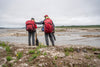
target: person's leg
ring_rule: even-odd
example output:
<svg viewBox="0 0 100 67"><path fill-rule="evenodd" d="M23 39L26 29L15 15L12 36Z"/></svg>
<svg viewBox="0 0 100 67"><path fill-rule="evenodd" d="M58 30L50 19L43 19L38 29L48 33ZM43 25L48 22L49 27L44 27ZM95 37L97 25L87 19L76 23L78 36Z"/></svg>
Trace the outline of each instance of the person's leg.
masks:
<svg viewBox="0 0 100 67"><path fill-rule="evenodd" d="M49 37L52 44L54 47L54 41L53 34L51 33L49 33Z"/></svg>
<svg viewBox="0 0 100 67"><path fill-rule="evenodd" d="M49 46L48 35L48 33L45 33L45 37L46 45Z"/></svg>
<svg viewBox="0 0 100 67"><path fill-rule="evenodd" d="M32 32L32 43L34 47L35 44L35 32Z"/></svg>
<svg viewBox="0 0 100 67"><path fill-rule="evenodd" d="M28 32L28 41L30 47L31 45L31 32Z"/></svg>

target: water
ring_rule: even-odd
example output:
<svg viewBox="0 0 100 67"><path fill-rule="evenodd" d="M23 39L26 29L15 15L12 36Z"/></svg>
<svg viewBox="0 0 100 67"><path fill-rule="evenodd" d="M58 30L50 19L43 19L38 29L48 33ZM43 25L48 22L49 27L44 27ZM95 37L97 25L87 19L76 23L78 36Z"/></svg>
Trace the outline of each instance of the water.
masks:
<svg viewBox="0 0 100 67"><path fill-rule="evenodd" d="M100 46L100 37L89 37L91 38L83 37L80 36L84 35L100 35L100 32L56 32L56 39L55 44L58 45L66 45L70 44L75 45L87 45L96 46ZM28 37L26 36L22 36L18 37L14 36L3 36L5 37L0 37L1 42L2 41L5 41L17 43L22 44L20 43L27 44L28 44ZM38 36L39 41L45 44L45 39L44 35L42 36Z"/></svg>

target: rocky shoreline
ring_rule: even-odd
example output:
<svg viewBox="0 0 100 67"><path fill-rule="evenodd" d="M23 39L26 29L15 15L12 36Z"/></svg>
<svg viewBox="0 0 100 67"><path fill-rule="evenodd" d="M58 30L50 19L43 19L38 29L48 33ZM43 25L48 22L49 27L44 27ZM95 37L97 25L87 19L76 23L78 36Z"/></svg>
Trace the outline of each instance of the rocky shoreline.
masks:
<svg viewBox="0 0 100 67"><path fill-rule="evenodd" d="M100 47L85 46L79 45L69 45L63 46L65 45L61 46L50 46L48 47L42 44L41 44L38 46L20 46L14 45L10 43L0 42L0 67L98 67L100 66L99 62L100 64Z"/></svg>

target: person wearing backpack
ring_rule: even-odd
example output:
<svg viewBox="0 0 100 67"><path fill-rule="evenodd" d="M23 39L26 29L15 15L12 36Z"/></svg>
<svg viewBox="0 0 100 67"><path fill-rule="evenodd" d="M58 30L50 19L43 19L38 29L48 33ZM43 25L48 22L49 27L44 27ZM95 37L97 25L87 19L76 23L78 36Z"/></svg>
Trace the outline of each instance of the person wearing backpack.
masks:
<svg viewBox="0 0 100 67"><path fill-rule="evenodd" d="M38 22L35 23L38 24L43 24L44 26L43 25L44 29L45 37L46 45L49 46L49 42L48 37L49 37L52 44L54 47L54 40L55 38L53 36L54 30L54 26L55 28L53 21L48 17L50 16L46 15L43 17L45 18L44 21Z"/></svg>
<svg viewBox="0 0 100 67"><path fill-rule="evenodd" d="M28 31L28 42L30 47L31 45L31 36L32 38L32 43L34 47L35 43L35 33L37 28L37 24L36 26L34 18L31 18L31 20L26 21L26 31Z"/></svg>

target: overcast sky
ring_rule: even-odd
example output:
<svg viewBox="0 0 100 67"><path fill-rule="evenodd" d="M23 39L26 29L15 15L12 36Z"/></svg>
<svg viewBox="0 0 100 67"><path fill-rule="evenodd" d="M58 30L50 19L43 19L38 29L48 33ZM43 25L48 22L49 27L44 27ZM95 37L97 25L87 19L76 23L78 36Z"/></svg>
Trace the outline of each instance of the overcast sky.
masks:
<svg viewBox="0 0 100 67"><path fill-rule="evenodd" d="M0 0L0 27L21 27L25 26L25 21L31 19L29 18L34 17L36 21L42 21L44 19L44 15L46 14L50 15L49 16L53 21L55 25L100 25L100 0Z"/></svg>

